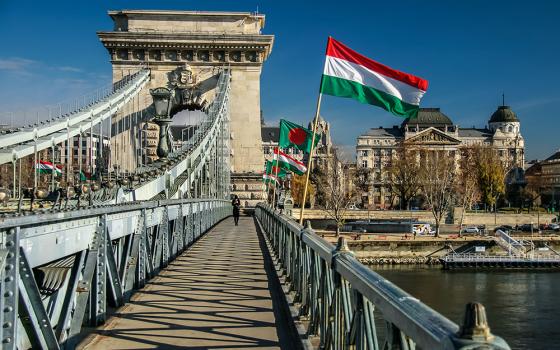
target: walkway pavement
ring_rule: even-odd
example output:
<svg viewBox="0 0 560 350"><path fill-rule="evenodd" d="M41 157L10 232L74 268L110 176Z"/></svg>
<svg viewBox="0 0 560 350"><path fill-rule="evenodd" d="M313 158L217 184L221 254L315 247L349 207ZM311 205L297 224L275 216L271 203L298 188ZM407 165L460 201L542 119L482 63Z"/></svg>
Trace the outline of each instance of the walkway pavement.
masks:
<svg viewBox="0 0 560 350"><path fill-rule="evenodd" d="M80 345L81 349L144 349L148 348L169 349L187 348L194 349L292 349L291 339L274 282L276 278L262 238L257 232L252 217L241 217L239 226L234 226L231 217L219 224L164 270L143 289L137 292L129 303L123 307L89 338Z"/></svg>

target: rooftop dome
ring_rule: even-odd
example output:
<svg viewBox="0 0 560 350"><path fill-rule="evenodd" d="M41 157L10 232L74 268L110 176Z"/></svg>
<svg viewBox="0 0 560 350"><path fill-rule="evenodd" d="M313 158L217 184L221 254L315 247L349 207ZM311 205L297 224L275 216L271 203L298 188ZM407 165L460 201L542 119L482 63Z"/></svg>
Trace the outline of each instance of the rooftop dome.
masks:
<svg viewBox="0 0 560 350"><path fill-rule="evenodd" d="M511 109L509 106L507 106L501 105L503 106L499 106L497 110L493 113L489 121L489 123L514 122L519 122L519 120L516 115Z"/></svg>
<svg viewBox="0 0 560 350"><path fill-rule="evenodd" d="M437 126L454 125L450 118L441 112L439 108L420 108L417 117L412 119L408 118L403 122L403 126L408 124L413 125L417 124L423 126Z"/></svg>

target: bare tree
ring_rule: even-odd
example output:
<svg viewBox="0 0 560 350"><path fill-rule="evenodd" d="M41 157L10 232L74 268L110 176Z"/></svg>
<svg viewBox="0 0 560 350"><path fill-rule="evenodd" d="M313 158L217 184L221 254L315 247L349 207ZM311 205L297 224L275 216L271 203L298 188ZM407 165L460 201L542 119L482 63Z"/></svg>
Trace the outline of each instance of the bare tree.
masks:
<svg viewBox="0 0 560 350"><path fill-rule="evenodd" d="M436 237L439 237L441 222L445 215L451 207L454 199L455 173L456 168L454 159L445 151L435 152L427 151L425 159L421 159L421 170L419 173L421 195L423 196L433 215L435 222Z"/></svg>
<svg viewBox="0 0 560 350"><path fill-rule="evenodd" d="M393 160L391 165L388 169L388 177L389 191L398 197L402 209L409 209L410 200L417 195L420 187L419 179L418 175L420 171L420 166L417 160L417 151L402 144L397 149L396 156Z"/></svg>
<svg viewBox="0 0 560 350"><path fill-rule="evenodd" d="M541 196L544 185L542 180L542 176L527 176L526 179L527 182L521 193L523 200L529 203L529 207L528 210L536 205L540 207L541 201Z"/></svg>
<svg viewBox="0 0 560 350"><path fill-rule="evenodd" d="M462 231L465 213L467 209L472 207L480 198L479 174L478 173L477 160L479 156L480 148L478 147L466 147L461 150L461 158L459 164L459 172L456 179L456 192L458 203L462 208L462 212L460 220L460 228Z"/></svg>
<svg viewBox="0 0 560 350"><path fill-rule="evenodd" d="M355 196L352 190L346 184L345 173L342 163L339 158L337 149L333 149L332 155L321 167L316 169L316 175L314 179L318 191L322 192L324 196L325 206L324 210L326 214L336 222L336 235L340 235L340 230L344 222L344 217L349 206L353 201Z"/></svg>
<svg viewBox="0 0 560 350"><path fill-rule="evenodd" d="M371 168L365 167L360 167L355 170L354 176L354 185L357 192L356 195L361 197L365 193L369 195L370 188L372 181L373 172ZM362 200L362 204L364 204L363 202Z"/></svg>

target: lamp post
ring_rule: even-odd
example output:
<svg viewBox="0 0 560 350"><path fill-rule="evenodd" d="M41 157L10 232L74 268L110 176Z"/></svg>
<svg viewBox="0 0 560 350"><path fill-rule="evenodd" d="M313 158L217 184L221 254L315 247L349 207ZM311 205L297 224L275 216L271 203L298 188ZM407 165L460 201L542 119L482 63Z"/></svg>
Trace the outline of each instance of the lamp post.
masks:
<svg viewBox="0 0 560 350"><path fill-rule="evenodd" d="M147 160L146 161L147 156L146 151L148 135L148 130L145 128L141 129L139 129L140 141L140 161L143 167L145 164L146 166Z"/></svg>
<svg viewBox="0 0 560 350"><path fill-rule="evenodd" d="M193 127L189 125L181 130L181 144L183 147L184 143L184 133L185 131L189 132L188 135L187 142L190 138L190 129Z"/></svg>
<svg viewBox="0 0 560 350"><path fill-rule="evenodd" d="M170 149L168 134L169 125L171 121L169 114L171 106L171 100L174 95L173 91L164 87L160 87L155 89L151 89L150 93L153 99L156 114L154 122L159 125L159 140L157 150L157 156L160 158L165 158L168 156Z"/></svg>

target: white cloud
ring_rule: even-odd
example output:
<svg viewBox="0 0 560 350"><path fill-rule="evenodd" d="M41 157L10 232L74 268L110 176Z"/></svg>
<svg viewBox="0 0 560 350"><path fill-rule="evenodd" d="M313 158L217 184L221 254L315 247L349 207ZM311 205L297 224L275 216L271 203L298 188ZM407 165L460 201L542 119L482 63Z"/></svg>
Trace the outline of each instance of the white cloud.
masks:
<svg viewBox="0 0 560 350"><path fill-rule="evenodd" d="M28 75L32 74L27 70L31 67L36 63L36 61L28 59L16 57L11 58L0 58L0 70L8 71L14 73L22 75Z"/></svg>
<svg viewBox="0 0 560 350"><path fill-rule="evenodd" d="M29 67L31 65L35 63L35 61L28 59L14 57L16 58L8 58L4 59L0 58L0 70L18 71L22 71Z"/></svg>
<svg viewBox="0 0 560 350"><path fill-rule="evenodd" d="M70 66L63 66L55 68L58 69L60 71L69 72L73 72L78 73L83 72L83 70L79 68Z"/></svg>

